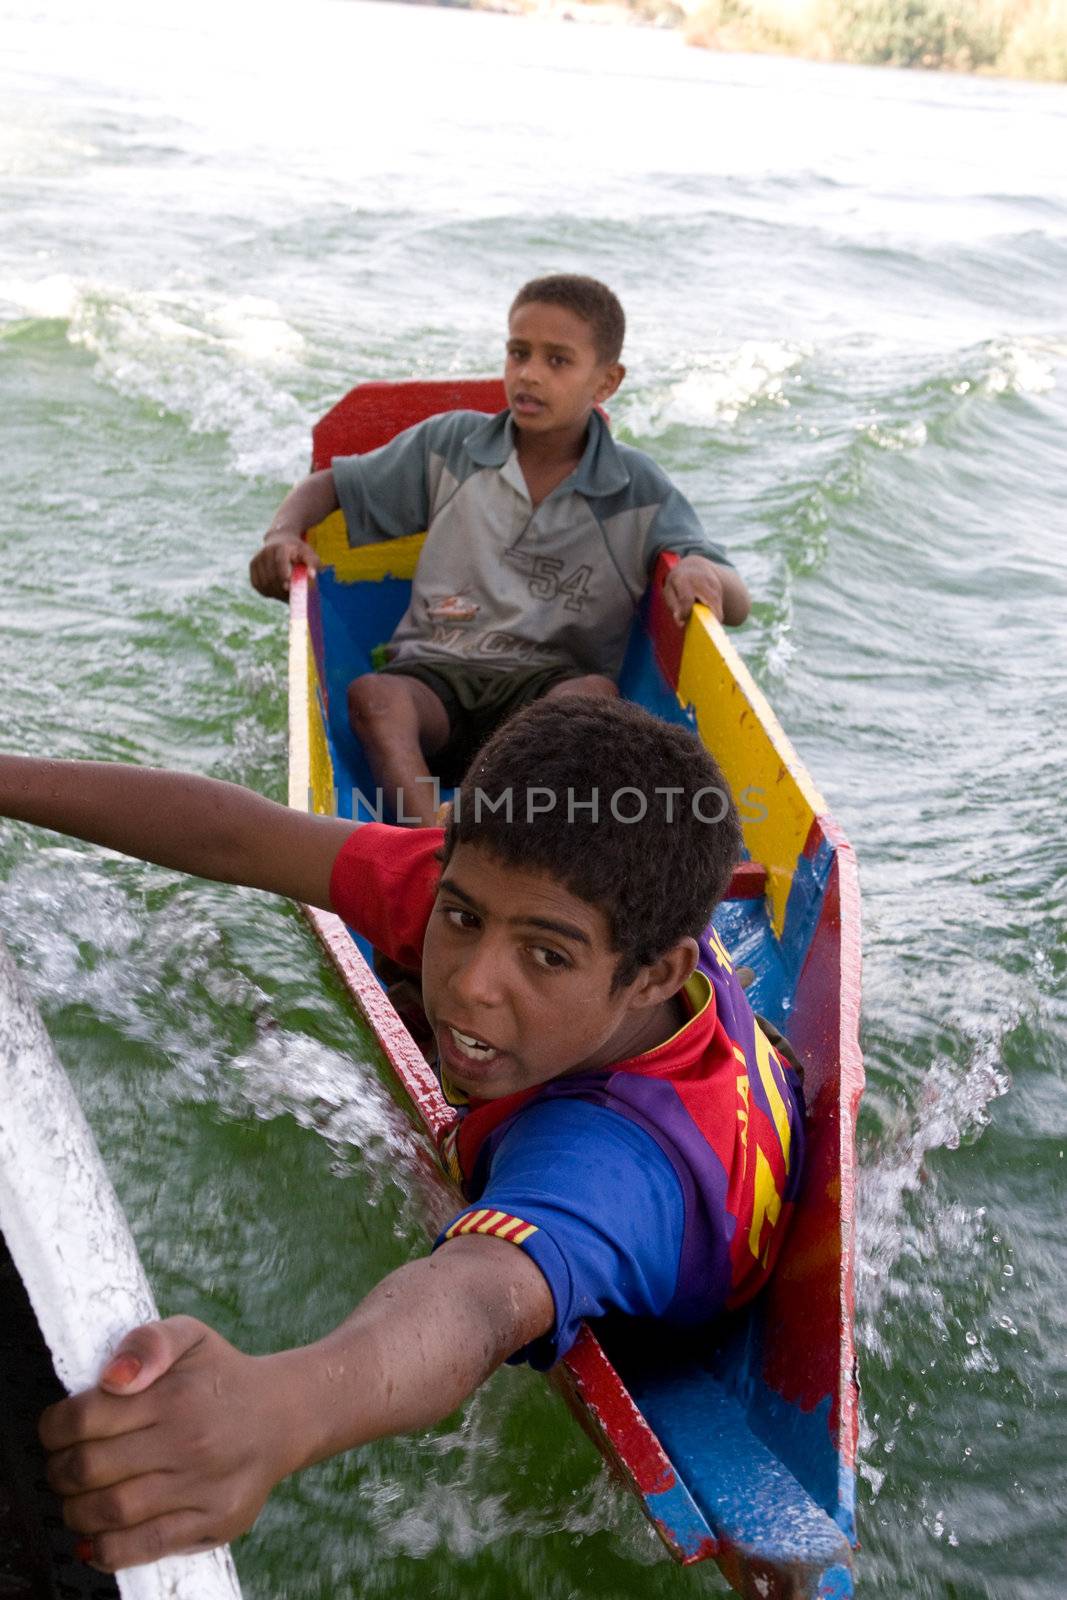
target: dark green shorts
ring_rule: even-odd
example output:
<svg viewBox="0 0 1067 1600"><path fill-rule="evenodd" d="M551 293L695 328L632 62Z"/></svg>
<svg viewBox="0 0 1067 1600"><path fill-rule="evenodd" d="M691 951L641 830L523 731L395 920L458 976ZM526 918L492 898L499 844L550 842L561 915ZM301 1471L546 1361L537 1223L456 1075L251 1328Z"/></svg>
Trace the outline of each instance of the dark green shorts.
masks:
<svg viewBox="0 0 1067 1600"><path fill-rule="evenodd" d="M449 736L445 746L431 758L431 765L445 784L459 783L477 752L492 734L514 712L540 698L557 683L586 675L577 669L560 666L508 669L475 668L461 662L435 660L432 665L421 661L390 662L379 669L383 673L413 677L431 689L443 703L449 720Z"/></svg>

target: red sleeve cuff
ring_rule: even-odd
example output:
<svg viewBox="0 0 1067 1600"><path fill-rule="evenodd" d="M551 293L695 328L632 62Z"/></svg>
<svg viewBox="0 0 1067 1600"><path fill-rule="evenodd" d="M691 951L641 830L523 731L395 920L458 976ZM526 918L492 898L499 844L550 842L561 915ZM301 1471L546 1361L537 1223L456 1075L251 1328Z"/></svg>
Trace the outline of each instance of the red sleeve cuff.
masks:
<svg viewBox="0 0 1067 1600"><path fill-rule="evenodd" d="M441 871L437 855L444 838L442 829L404 828L368 822L355 828L338 852L331 872L330 897L333 910L377 949L401 965L416 971L421 965L423 942Z"/></svg>

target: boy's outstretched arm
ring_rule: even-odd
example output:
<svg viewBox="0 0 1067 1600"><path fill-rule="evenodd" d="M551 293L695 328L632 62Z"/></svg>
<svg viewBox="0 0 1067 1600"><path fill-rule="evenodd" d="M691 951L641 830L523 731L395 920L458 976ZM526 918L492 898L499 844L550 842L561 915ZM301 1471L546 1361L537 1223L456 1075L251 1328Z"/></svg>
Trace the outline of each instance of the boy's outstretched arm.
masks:
<svg viewBox="0 0 1067 1600"><path fill-rule="evenodd" d="M271 801L237 785L171 771L106 763L63 761L0 755L0 815L36 824L167 867L203 877L270 891L328 910L330 877L335 856L355 825L350 821L307 814Z"/></svg>
<svg viewBox="0 0 1067 1600"><path fill-rule="evenodd" d="M303 536L339 506L332 469L326 469L310 475L294 487L282 502L264 538L263 546L250 561L249 575L252 586L267 597L285 600L289 595L292 567L301 562L313 570L318 567L318 557Z"/></svg>
<svg viewBox="0 0 1067 1600"><path fill-rule="evenodd" d="M250 1528L274 1484L301 1467L382 1436L423 1428L447 1416L510 1354L551 1329L555 1312L547 1281L525 1252L497 1238L464 1236L444 1244L434 1255L401 1268L379 1284L337 1330L316 1344L264 1357L246 1356L202 1323L182 1317L136 1329L120 1345L96 1387L49 1408L40 1422L41 1439L50 1455L48 1480L64 1500L65 1521L92 1542L82 1553L96 1566L109 1571L226 1542Z"/></svg>

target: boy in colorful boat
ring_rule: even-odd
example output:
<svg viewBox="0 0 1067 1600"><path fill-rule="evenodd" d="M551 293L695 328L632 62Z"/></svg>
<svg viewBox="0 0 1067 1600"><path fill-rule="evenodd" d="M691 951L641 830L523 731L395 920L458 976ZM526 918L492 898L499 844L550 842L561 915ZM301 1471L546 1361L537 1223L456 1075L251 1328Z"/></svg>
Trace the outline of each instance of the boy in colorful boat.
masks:
<svg viewBox="0 0 1067 1600"><path fill-rule="evenodd" d="M576 694L613 697L633 617L660 553L680 556L665 582L665 602L680 623L698 600L729 624L743 623L751 605L746 587L720 547L708 538L692 506L644 452L615 443L598 409L616 392L626 372L620 361L625 328L623 308L610 289L590 277L559 275L531 281L520 290L510 310L504 377L508 409L494 417L466 410L434 416L366 455L340 457L299 484L283 502L249 570L254 586L265 595L285 599L295 563L318 564L305 534L340 506L353 545L427 532L406 611L386 648L387 663L349 685L349 718L383 792L402 797L402 817L431 824L437 807L429 770L462 773L483 742L511 712L542 697L558 701Z"/></svg>
<svg viewBox="0 0 1067 1600"><path fill-rule="evenodd" d="M120 765L0 757L0 812L175 869L279 893L337 913L400 964L419 968L444 1090L462 1115L442 1154L465 1198L429 1256L394 1271L324 1340L266 1357L247 1356L199 1321L181 1316L130 1331L92 1389L51 1407L40 1424L52 1481L87 1562L109 1571L229 1540L249 1528L276 1482L303 1466L383 1436L428 1426L446 1417L505 1360L548 1368L571 1348L583 1319L611 1317L696 1329L758 1292L778 1257L799 1181L803 1143L801 1085L756 1021L709 917L730 882L741 842L737 814L720 770L693 735L623 701L576 696L565 720L545 701L518 713L492 737L461 785L446 829L405 829L298 812L217 780Z"/></svg>

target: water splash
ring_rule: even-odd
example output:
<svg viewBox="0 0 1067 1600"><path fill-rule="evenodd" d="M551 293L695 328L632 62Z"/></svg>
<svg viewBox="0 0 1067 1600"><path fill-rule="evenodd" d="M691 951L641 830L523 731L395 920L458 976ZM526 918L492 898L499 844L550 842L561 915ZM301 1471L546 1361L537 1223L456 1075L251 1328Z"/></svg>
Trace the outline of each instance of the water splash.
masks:
<svg viewBox="0 0 1067 1600"><path fill-rule="evenodd" d="M1008 1092L1011 1080L1002 1064L1003 1037L1009 1029L1006 1023L1001 1034L976 1046L963 1075L954 1061L934 1061L922 1084L918 1109L875 1160L867 1159L860 1174L857 1237L857 1303L860 1338L865 1349L887 1361L892 1357L885 1343L882 1314L886 1297L895 1292L898 1264L905 1253L916 1250L918 1244L902 1223L906 1197L918 1190L925 1180L927 1158L936 1148L954 1149L988 1124L991 1103ZM957 1208L941 1215L932 1204L928 1209L928 1227L935 1232L942 1223L958 1233L980 1218Z"/></svg>
<svg viewBox="0 0 1067 1600"><path fill-rule="evenodd" d="M67 340L96 357L98 377L125 397L137 399L185 420L194 433L221 433L229 439L233 470L245 477L289 481L305 472L312 414L297 397L292 386L305 373L306 341L273 300L249 294L221 295L205 289L142 291L56 273L37 279L10 277L0 281L0 303L6 303L8 322L26 317L67 322Z"/></svg>
<svg viewBox="0 0 1067 1600"><path fill-rule="evenodd" d="M790 404L785 392L787 376L800 367L811 348L786 342L747 340L732 352L687 358L682 375L665 380L651 392L623 399L618 407L618 423L637 438L656 438L672 427L702 428L734 424L743 412L763 404L786 408Z"/></svg>
<svg viewBox="0 0 1067 1600"><path fill-rule="evenodd" d="M875 422L857 425L865 438L880 449L891 451L901 451L920 448L927 443L928 431L926 424L920 419L913 420L897 424L882 424Z"/></svg>
<svg viewBox="0 0 1067 1600"><path fill-rule="evenodd" d="M428 1143L414 1132L409 1118L399 1109L369 1066L310 1037L271 1025L262 1029L252 1045L228 1061L224 1086L212 1096L224 1111L243 1116L250 1110L265 1121L284 1115L323 1138L335 1152L334 1174L341 1177L359 1169L365 1178L364 1192L373 1205L386 1181L394 1184L406 1196L416 1187L421 1193L435 1164ZM439 1221L456 1208L451 1197L441 1193L434 1208Z"/></svg>
<svg viewBox="0 0 1067 1600"><path fill-rule="evenodd" d="M981 382L981 389L988 395L1015 395L1048 393L1056 387L1056 361L1067 356L1067 345L1056 342L1019 340L1014 342L991 344L988 348L989 366Z"/></svg>

